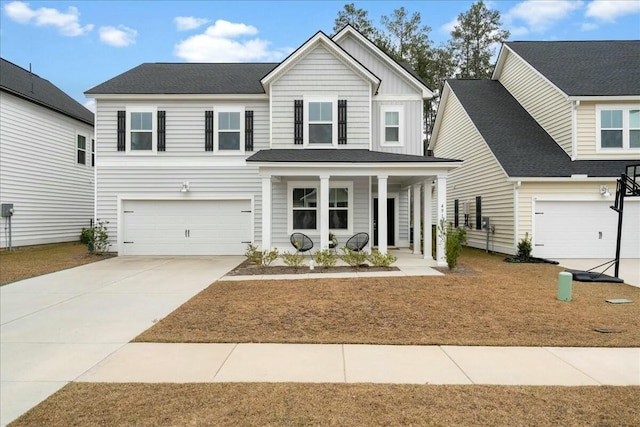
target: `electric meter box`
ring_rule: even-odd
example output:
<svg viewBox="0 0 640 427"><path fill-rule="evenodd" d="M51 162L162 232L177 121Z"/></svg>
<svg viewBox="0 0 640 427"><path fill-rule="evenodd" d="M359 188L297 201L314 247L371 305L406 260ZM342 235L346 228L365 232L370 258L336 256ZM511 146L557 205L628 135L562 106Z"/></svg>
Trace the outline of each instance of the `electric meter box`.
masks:
<svg viewBox="0 0 640 427"><path fill-rule="evenodd" d="M1 204L1 216L4 217L10 217L12 216L14 211L13 204L6 203L2 203L4 204Z"/></svg>

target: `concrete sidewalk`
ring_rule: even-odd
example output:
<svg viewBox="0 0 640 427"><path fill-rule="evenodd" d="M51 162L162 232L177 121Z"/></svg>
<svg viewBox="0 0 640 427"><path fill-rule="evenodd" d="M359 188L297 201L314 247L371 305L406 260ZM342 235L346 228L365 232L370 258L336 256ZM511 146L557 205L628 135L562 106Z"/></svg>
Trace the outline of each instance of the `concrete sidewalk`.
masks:
<svg viewBox="0 0 640 427"><path fill-rule="evenodd" d="M640 386L640 348L598 348L410 346L331 344L189 344L129 343L75 380L83 382L142 382L146 383L229 382L395 383L418 384L476 384L577 386L596 385L629 385Z"/></svg>

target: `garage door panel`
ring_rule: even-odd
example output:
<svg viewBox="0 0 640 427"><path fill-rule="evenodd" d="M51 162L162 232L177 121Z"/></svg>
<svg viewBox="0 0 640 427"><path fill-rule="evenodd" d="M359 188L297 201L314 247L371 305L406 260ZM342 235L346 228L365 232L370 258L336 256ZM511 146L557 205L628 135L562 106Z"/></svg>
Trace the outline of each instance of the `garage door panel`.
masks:
<svg viewBox="0 0 640 427"><path fill-rule="evenodd" d="M617 239L617 232L618 214L609 207L610 203L606 201L538 201L536 205L535 220L535 230L533 255L546 258L614 258ZM629 203L625 206L621 258L640 258L640 205L636 203Z"/></svg>
<svg viewBox="0 0 640 427"><path fill-rule="evenodd" d="M208 200L188 201L144 200L144 201L124 201L123 236L125 242L122 249L123 255L240 255L245 253L247 242L252 241L251 230L252 214L250 210L251 204L250 200Z"/></svg>

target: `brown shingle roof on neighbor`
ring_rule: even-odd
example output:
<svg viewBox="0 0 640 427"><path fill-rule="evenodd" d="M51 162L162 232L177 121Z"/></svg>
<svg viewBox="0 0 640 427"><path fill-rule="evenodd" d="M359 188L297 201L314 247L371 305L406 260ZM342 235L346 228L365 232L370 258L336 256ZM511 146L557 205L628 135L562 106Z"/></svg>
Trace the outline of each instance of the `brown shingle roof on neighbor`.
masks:
<svg viewBox="0 0 640 427"><path fill-rule="evenodd" d="M103 94L261 94L265 93L260 81L263 77L276 67L279 63L144 63L86 91L86 95Z"/></svg>
<svg viewBox="0 0 640 427"><path fill-rule="evenodd" d="M0 89L4 91L49 109L84 122L92 126L94 125L94 114L78 102L47 80L4 59L0 58Z"/></svg>
<svg viewBox="0 0 640 427"><path fill-rule="evenodd" d="M381 152L364 149L270 149L258 151L246 160L249 162L316 162L325 163L329 162L338 163L428 163L451 162L460 162L460 160L456 160L426 156L400 154Z"/></svg>

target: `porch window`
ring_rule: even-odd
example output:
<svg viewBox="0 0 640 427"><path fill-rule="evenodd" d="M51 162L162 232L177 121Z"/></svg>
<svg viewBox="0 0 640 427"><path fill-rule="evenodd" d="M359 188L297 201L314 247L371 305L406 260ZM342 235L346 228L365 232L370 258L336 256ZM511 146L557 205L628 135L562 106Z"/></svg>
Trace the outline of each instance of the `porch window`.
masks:
<svg viewBox="0 0 640 427"><path fill-rule="evenodd" d="M598 149L607 150L619 150L640 149L640 109L636 106L617 106L605 105L596 107L597 137Z"/></svg>
<svg viewBox="0 0 640 427"><path fill-rule="evenodd" d="M349 227L349 223L348 219L349 215L349 188L330 188L329 193L329 228L332 230L347 230Z"/></svg>
<svg viewBox="0 0 640 427"><path fill-rule="evenodd" d="M298 230L315 230L317 227L317 208L318 210L317 195L318 193L317 188L294 188L292 194L292 204L293 208L292 213L293 225L293 229Z"/></svg>
<svg viewBox="0 0 640 427"><path fill-rule="evenodd" d="M403 110L402 106L383 106L381 109L380 123L381 121L381 131L380 138L382 146L402 146L404 143L403 136Z"/></svg>

